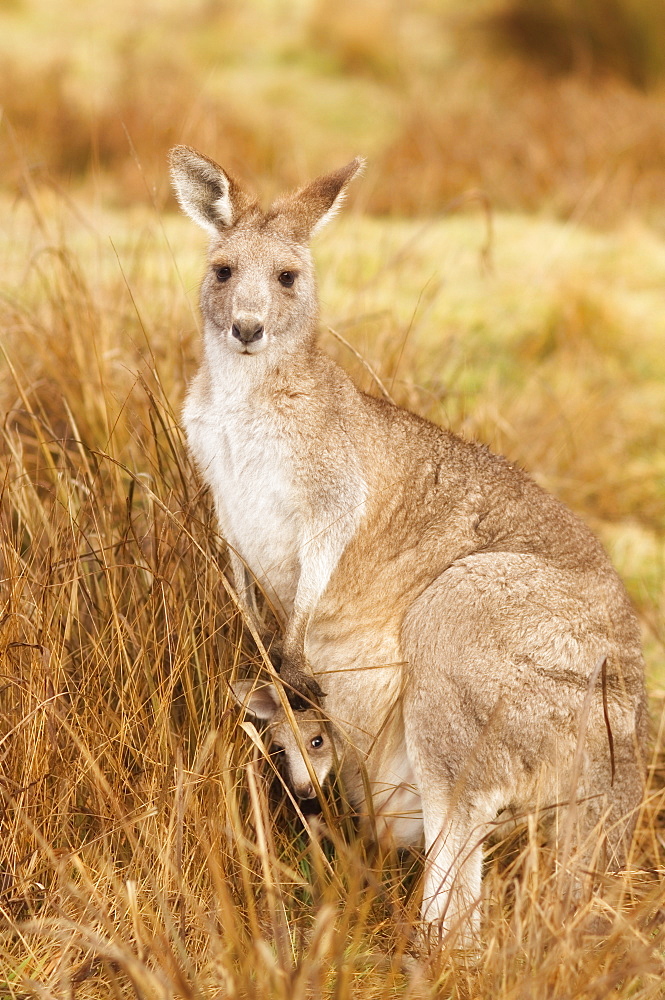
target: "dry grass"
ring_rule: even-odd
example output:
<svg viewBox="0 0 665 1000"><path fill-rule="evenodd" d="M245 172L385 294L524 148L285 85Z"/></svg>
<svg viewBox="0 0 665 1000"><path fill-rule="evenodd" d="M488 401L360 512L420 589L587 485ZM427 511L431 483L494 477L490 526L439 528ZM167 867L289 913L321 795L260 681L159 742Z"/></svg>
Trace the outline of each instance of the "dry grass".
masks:
<svg viewBox="0 0 665 1000"><path fill-rule="evenodd" d="M402 129L388 146L380 161L371 205L376 211L422 214L443 208L462 191L477 187L490 194L493 204L502 209L536 211L544 206L562 218L584 217L586 221L605 226L636 212L654 216L663 182L665 108L662 101L615 80L591 81L574 76L550 79L519 65L498 67L493 74L485 65L471 66L451 76L445 87L419 86L404 112ZM395 191L394 176L404 180Z"/></svg>
<svg viewBox="0 0 665 1000"><path fill-rule="evenodd" d="M573 910L563 908L535 830L494 849L486 859L484 948L480 957L446 950L425 961L413 942L422 858L374 855L359 841L335 797L327 805L327 831L317 816L301 816L261 753L240 728L227 683L237 670L261 664L243 640L232 594L223 579L224 547L185 454L175 411L196 350L191 306L201 242L184 221L141 213L74 221L72 205L43 195L6 213L11 224L2 250L8 284L1 305L7 361L3 377L2 580L0 722L2 849L0 864L0 964L6 997L223 997L290 998L661 997L665 965L665 791L665 733L656 734L647 796L628 873L603 879L593 897ZM545 303L512 312L510 340L501 316L529 272L528 237L541 246L545 236L537 225L497 218L493 274L482 268L482 225L473 217L429 227L379 224L356 217L340 225L321 248L326 316L371 360L396 397L467 432L505 439L509 453L537 469L618 544L640 529L644 556L632 565L632 589L650 634L649 657L655 719L665 700L663 669L663 503L654 496L641 522L639 494L618 511L614 505L632 476L631 451L649 460L642 420L628 419L632 393L648 391L652 328L645 324L636 338L626 318L644 290L634 280L616 302L593 296L605 270L586 283L587 295L570 295L567 273L599 238L554 227L567 251L544 266ZM600 426L585 465L571 460L604 404L587 392L590 370L607 387L614 376L614 441ZM656 244L629 231L603 265L627 275ZM566 450L548 393L567 372L567 387L557 404L571 423ZM328 345L368 385L370 375L341 344L329 337ZM456 338L463 323L469 336L465 363ZM624 358L630 378L616 379L615 357ZM170 244L176 247L188 296L182 291ZM589 918L604 918L603 932L594 934ZM476 300L476 316L461 314Z"/></svg>
<svg viewBox="0 0 665 1000"><path fill-rule="evenodd" d="M664 995L665 955L665 392L662 211L664 114L661 94L611 77L553 76L474 48L456 0L396 5L370 0L235 4L162 0L154 4L0 0L0 353L0 998L167 998L449 998L654 998ZM301 815L261 750L242 732L227 684L237 671L261 669L224 578L224 545L184 450L177 414L197 349L195 305L203 248L191 225L170 215L164 151L174 140L197 144L256 186L292 184L363 151L372 161L355 205L426 216L418 222L348 215L319 246L325 319L352 347L323 331L324 342L367 390L378 391L364 359L400 403L511 455L591 522L610 550L643 621L653 720L649 783L628 872L601 879L593 896L571 910L559 902L550 864L533 829L487 853L482 953L420 956L413 940L423 864L417 854L379 856L360 843L338 797L331 793L322 817ZM489 256L485 218L471 199L443 221L430 216L471 187L484 187L496 211ZM497 213L500 206L549 213L529 220ZM614 232L592 232L579 222L619 223Z"/></svg>

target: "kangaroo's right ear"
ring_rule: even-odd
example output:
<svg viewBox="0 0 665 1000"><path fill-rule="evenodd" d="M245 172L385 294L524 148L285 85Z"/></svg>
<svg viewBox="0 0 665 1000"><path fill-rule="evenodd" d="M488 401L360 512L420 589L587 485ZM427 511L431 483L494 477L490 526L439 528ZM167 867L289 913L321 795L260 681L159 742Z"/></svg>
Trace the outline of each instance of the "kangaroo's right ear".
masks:
<svg viewBox="0 0 665 1000"><path fill-rule="evenodd" d="M173 185L180 205L186 214L212 235L216 235L220 230L232 226L242 211L250 204L251 200L240 188L235 181L212 160L188 146L180 145L171 149L169 156Z"/></svg>
<svg viewBox="0 0 665 1000"><path fill-rule="evenodd" d="M258 685L253 681L238 681L230 686L233 694L240 705L257 718L269 721L273 719L281 704L276 688L272 683Z"/></svg>
<svg viewBox="0 0 665 1000"><path fill-rule="evenodd" d="M338 212L344 200L347 187L352 178L364 168L365 162L363 158L357 157L345 166L329 174L319 177L304 187L277 200L272 207L274 213L286 217L297 239L307 241Z"/></svg>

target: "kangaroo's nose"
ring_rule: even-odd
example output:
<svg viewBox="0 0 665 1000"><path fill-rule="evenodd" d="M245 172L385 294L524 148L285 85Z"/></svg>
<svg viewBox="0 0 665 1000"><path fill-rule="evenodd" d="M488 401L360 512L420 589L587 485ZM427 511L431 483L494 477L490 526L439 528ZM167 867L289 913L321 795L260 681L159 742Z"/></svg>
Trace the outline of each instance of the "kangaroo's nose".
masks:
<svg viewBox="0 0 665 1000"><path fill-rule="evenodd" d="M248 344L259 340L263 337L264 326L255 320L240 320L232 323L232 333L235 338L241 341L241 343Z"/></svg>
<svg viewBox="0 0 665 1000"><path fill-rule="evenodd" d="M308 783L307 785L298 789L296 793L299 799L310 799L315 797L315 791L313 787L312 783Z"/></svg>

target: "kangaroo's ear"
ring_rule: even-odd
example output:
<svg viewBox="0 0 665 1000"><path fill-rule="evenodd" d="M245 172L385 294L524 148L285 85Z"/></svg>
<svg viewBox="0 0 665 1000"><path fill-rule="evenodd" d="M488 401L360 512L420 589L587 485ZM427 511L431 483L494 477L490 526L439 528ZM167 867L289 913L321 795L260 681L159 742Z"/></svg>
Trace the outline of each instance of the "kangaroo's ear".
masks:
<svg viewBox="0 0 665 1000"><path fill-rule="evenodd" d="M184 212L213 236L222 229L232 226L242 211L251 203L251 199L242 191L235 181L212 160L188 146L178 145L171 150L169 156L173 184L179 202Z"/></svg>
<svg viewBox="0 0 665 1000"><path fill-rule="evenodd" d="M238 681L231 686L232 692L239 704L243 706L249 713L260 719L271 721L281 705L276 688L272 683L258 685L253 681Z"/></svg>
<svg viewBox="0 0 665 1000"><path fill-rule="evenodd" d="M365 161L361 157L357 157L347 165L329 174L321 176L297 191L278 200L273 206L273 212L286 218L297 239L307 241L332 218L337 214L345 199L347 187L352 178L364 168Z"/></svg>

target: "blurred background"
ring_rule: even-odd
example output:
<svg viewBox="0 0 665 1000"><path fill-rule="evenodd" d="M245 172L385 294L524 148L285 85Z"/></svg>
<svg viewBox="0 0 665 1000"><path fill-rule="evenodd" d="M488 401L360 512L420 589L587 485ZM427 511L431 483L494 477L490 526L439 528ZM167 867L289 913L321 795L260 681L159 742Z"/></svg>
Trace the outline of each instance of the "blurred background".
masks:
<svg viewBox="0 0 665 1000"><path fill-rule="evenodd" d="M370 168L360 196L367 212L415 215L437 212L468 189L483 188L497 210L544 211L605 226L637 211L661 226L665 213L665 6L661 0L238 0L86 0L0 0L0 184L16 191L27 181L57 187L93 183L102 198L118 205L153 198L160 206L170 197L164 164L167 147L181 141L208 150L246 182L289 186L359 153L369 157Z"/></svg>

